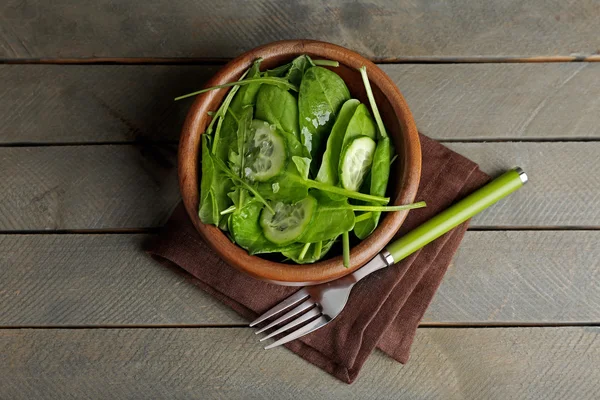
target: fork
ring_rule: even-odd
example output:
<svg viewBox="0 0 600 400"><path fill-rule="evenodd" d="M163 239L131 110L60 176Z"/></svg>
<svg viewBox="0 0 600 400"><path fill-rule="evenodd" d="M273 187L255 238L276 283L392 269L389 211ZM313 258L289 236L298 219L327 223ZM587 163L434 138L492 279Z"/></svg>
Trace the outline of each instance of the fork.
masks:
<svg viewBox="0 0 600 400"><path fill-rule="evenodd" d="M299 338L325 326L338 316L345 307L351 291L355 284L375 271L389 267L403 259L483 210L520 188L529 180L526 174L521 168L517 167L506 172L492 181L392 243L365 265L354 272L339 279L319 285L304 287L266 312L249 325L253 327L272 318L285 313L256 332L257 334L274 329L271 333L260 339L261 342L289 331L289 333L264 348L273 348Z"/></svg>

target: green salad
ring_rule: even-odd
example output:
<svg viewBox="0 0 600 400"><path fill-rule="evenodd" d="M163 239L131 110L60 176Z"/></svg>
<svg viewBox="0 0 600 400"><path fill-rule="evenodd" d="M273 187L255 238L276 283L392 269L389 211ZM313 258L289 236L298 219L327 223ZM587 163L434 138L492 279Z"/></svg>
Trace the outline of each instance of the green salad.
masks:
<svg viewBox="0 0 600 400"><path fill-rule="evenodd" d="M291 62L273 69L261 71L259 58L239 81L206 89L180 97L175 100L216 89L231 87L220 107L212 115L211 123L202 135L201 149L202 169L201 174L199 216L203 223L217 226L228 234L231 240L252 254L270 254L280 261L288 260L299 264L312 263L325 257L340 237L345 266L349 265L350 240L359 241L369 236L377 227L382 213L424 207L424 202L399 206L388 206L389 198L385 197L394 155L392 146L376 105L365 67L360 68L371 110L357 99L353 99L344 80L334 72L337 62L326 60L314 60L303 54Z"/></svg>

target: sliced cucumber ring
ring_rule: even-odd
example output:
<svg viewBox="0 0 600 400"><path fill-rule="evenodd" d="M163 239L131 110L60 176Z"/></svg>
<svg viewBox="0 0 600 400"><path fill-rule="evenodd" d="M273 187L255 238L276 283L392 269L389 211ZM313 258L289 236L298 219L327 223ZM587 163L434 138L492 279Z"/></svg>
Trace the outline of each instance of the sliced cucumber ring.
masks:
<svg viewBox="0 0 600 400"><path fill-rule="evenodd" d="M344 188L349 190L358 191L372 164L374 153L376 148L376 144L374 140L367 136L358 136L349 143L343 151L340 166L340 170L339 174L341 183Z"/></svg>
<svg viewBox="0 0 600 400"><path fill-rule="evenodd" d="M255 181L266 181L276 176L284 170L287 158L287 153L284 137L278 133L275 127L264 121L254 119L252 122L250 137L248 138L244 160L244 174L246 178Z"/></svg>
<svg viewBox="0 0 600 400"><path fill-rule="evenodd" d="M302 235L307 228L312 218L314 212L317 206L317 202L315 198L309 196L294 204L288 204L280 202L274 204L273 208L275 212L275 214L265 208L261 214L260 224L267 239L275 244L284 245L289 244L293 242Z"/></svg>

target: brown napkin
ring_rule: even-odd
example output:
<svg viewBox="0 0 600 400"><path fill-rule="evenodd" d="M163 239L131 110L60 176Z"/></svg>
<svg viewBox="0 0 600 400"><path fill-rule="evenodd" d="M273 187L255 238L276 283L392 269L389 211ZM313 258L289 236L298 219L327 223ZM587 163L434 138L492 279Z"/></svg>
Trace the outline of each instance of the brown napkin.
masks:
<svg viewBox="0 0 600 400"><path fill-rule="evenodd" d="M356 285L344 310L333 322L321 329L286 345L289 349L348 384L354 381L368 356L377 347L401 363L408 361L410 348L420 320L431 301L467 228L465 223L394 266L371 275ZM167 265L176 264L195 277L193 282L250 321L298 289L274 285L254 279L232 268L223 261L203 242L180 205L148 252ZM433 140L421 135L422 157L422 174L420 187L416 199L427 201L427 208L411 211L398 236L416 227L486 182L490 178L478 169L476 164ZM257 341L257 352L261 348Z"/></svg>

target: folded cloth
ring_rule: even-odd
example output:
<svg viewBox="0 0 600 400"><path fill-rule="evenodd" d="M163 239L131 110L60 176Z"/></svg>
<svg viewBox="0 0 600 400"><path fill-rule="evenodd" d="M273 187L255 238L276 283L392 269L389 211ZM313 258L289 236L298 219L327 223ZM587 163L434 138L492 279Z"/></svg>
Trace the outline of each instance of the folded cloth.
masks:
<svg viewBox="0 0 600 400"><path fill-rule="evenodd" d="M380 271L364 279L356 285L344 310L335 320L323 328L286 345L292 351L346 383L352 383L369 355L377 347L402 364L408 360L411 345L420 322L438 287L467 228L467 222L456 228L394 266ZM148 252L167 266L174 264L184 269L194 277L195 284L249 320L253 319L299 289L280 286L257 280L238 271L221 260L203 241L195 230L182 205L179 205L158 237L149 247ZM426 136L421 135L422 159L422 177L416 200L427 202L427 208L411 210L398 235L399 236L418 226L488 181L489 177L478 169L476 164Z"/></svg>

